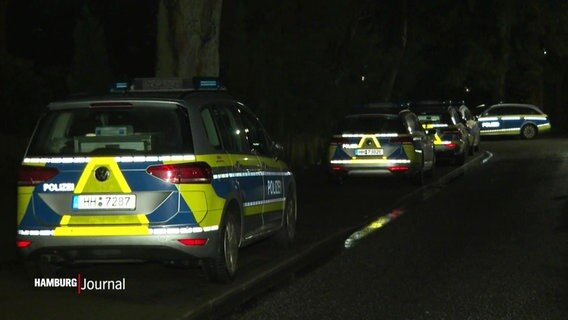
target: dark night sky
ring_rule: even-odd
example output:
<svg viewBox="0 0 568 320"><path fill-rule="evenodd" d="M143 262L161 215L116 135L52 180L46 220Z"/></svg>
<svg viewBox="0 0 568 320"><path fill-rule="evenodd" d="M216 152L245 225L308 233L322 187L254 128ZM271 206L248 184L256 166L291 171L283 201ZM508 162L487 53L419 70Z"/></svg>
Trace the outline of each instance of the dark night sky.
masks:
<svg viewBox="0 0 568 320"><path fill-rule="evenodd" d="M37 70L52 66L70 67L73 57L73 33L81 8L83 1L69 1L11 1L8 13L7 28L8 37L7 42L9 52L15 56L35 61ZM107 48L111 66L118 76L127 75L134 75L151 76L154 72L155 42L155 23L157 8L157 1L151 0L125 0L121 1L102 1L92 6L93 14L99 18L105 29Z"/></svg>

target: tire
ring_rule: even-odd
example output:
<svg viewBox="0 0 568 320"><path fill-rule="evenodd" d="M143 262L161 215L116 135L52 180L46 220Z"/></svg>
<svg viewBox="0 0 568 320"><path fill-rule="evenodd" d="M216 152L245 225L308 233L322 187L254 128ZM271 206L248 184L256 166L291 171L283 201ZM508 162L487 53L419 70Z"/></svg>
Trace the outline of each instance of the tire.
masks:
<svg viewBox="0 0 568 320"><path fill-rule="evenodd" d="M529 140L535 138L538 133L538 131L537 127L531 124L527 124L521 128L521 137L524 139Z"/></svg>
<svg viewBox="0 0 568 320"><path fill-rule="evenodd" d="M216 256L212 258L203 261L203 266L208 277L211 281L221 283L228 283L235 279L234 278L238 268L238 259L240 236L240 224L239 222L238 213L232 211L228 211L225 219L220 230L220 237L219 245L216 251Z"/></svg>
<svg viewBox="0 0 568 320"><path fill-rule="evenodd" d="M297 215L297 205L295 188L291 187L288 192L288 196L287 196L284 210L283 223L282 227L275 236L275 239L280 246L287 248L291 246L294 242L296 237Z"/></svg>
<svg viewBox="0 0 568 320"><path fill-rule="evenodd" d="M455 161L457 165L463 165L466 161L466 155L468 151L469 147L470 146L466 146L462 151L462 153L461 153L455 157Z"/></svg>

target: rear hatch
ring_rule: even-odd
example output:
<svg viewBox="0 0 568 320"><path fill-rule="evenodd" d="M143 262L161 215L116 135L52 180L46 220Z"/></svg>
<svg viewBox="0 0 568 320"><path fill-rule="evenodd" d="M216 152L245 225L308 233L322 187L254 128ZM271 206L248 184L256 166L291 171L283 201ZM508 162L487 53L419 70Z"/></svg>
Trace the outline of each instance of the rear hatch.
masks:
<svg viewBox="0 0 568 320"><path fill-rule="evenodd" d="M344 118L337 131L332 137L329 150L330 160L345 160L355 164L376 163L380 163L373 160L385 160L408 159L408 151L413 149L412 138L407 132L403 125L402 121L398 115L375 115L364 114L360 115L350 115Z"/></svg>
<svg viewBox="0 0 568 320"><path fill-rule="evenodd" d="M423 127L428 133L434 143L435 147L439 147L454 146L460 142L460 133L457 127L453 124L449 115L447 112L427 112L429 113L419 112L417 116Z"/></svg>
<svg viewBox="0 0 568 320"><path fill-rule="evenodd" d="M56 235L136 235L149 234L149 226L167 223L191 224L196 222L185 202L180 200L180 194L176 185L164 177L164 168L168 165L195 161L187 113L179 104L169 101L100 101L96 102L77 102L51 106L49 111L42 117L31 141L20 171L18 199L18 221L20 230L45 230Z"/></svg>

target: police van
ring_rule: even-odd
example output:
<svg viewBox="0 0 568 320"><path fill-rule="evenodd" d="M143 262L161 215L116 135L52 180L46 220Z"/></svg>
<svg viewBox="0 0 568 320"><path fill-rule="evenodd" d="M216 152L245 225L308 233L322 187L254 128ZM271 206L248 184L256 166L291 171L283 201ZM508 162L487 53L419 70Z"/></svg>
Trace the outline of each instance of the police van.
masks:
<svg viewBox="0 0 568 320"><path fill-rule="evenodd" d="M296 188L293 174L281 157L282 147L272 141L257 117L242 103L230 96L215 78L178 79L135 79L132 84L119 83L109 95L50 103L39 121L28 146L19 173L17 203L17 246L27 265L35 271L50 273L62 265L74 263L108 261L199 261L212 281L227 282L236 275L239 248L273 234L285 247L294 241L296 230Z"/></svg>
<svg viewBox="0 0 568 320"><path fill-rule="evenodd" d="M512 135L519 136L525 139L530 139L534 138L539 134L551 131L551 125L547 115L539 108L533 105L528 104L502 103L491 106L481 113L478 119L480 126L480 133L482 136L495 135Z"/></svg>

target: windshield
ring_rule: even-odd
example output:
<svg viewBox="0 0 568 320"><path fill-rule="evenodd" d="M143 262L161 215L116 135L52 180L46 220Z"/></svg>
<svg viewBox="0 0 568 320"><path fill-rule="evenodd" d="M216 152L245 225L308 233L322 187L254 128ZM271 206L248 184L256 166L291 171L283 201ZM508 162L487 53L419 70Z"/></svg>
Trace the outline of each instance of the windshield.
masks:
<svg viewBox="0 0 568 320"><path fill-rule="evenodd" d="M187 116L183 108L134 107L122 108L82 108L50 111L42 117L32 140L27 156L76 156L99 155L134 155L192 153L193 151Z"/></svg>
<svg viewBox="0 0 568 320"><path fill-rule="evenodd" d="M339 126L339 132L344 133L407 133L402 121L397 115L352 115L345 117Z"/></svg>

